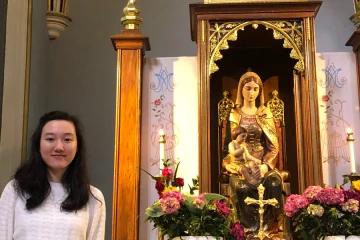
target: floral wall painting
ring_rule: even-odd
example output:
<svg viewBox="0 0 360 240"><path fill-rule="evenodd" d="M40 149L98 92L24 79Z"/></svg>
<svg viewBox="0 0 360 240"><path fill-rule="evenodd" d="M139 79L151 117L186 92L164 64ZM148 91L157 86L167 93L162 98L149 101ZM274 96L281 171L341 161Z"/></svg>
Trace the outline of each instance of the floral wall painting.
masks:
<svg viewBox="0 0 360 240"><path fill-rule="evenodd" d="M143 82L141 140L141 168L154 175L160 174L160 168L163 168L160 158L159 130L163 130L165 135L165 157L172 163L181 161L178 170L178 175L184 177L184 191L188 191L187 186L198 173L198 168L197 159L198 153L197 138L198 134L197 123L197 78L196 57L182 57L180 58L149 58L145 59L143 75ZM154 190L156 182L148 177L142 170L140 177L140 212L142 213L149 206L160 198ZM139 239L157 239L157 230L153 230L152 224L148 223L144 223L146 215L142 214L139 221L141 222Z"/></svg>
<svg viewBox="0 0 360 240"><path fill-rule="evenodd" d="M153 120L151 136L151 143L155 150L155 154L154 158L150 158L150 162L153 164L156 164L160 166L159 139L159 132L161 129L164 130L166 143L165 144L165 159L174 159L174 153L172 150L179 144L180 138L180 132L179 128L174 121L174 112L175 104L168 102L167 101L165 94L161 94L160 96L155 98L155 100L151 102L152 118Z"/></svg>
<svg viewBox="0 0 360 240"><path fill-rule="evenodd" d="M324 179L324 184L331 185L342 182L342 174L350 174L350 157L348 144L346 140L348 127L359 133L359 125L357 95L357 84L354 59L351 53L324 53L317 55L317 81L318 93L320 129L321 153L323 165ZM358 141L360 141L360 135L354 134L358 136ZM359 155L360 153L354 155Z"/></svg>

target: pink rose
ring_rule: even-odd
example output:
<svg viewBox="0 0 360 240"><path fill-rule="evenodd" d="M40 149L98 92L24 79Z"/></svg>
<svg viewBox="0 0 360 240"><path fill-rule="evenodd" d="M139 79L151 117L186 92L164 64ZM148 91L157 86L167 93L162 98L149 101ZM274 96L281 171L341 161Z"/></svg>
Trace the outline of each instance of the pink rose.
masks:
<svg viewBox="0 0 360 240"><path fill-rule="evenodd" d="M234 223L231 227L231 231L232 235L237 239L235 240L244 240L245 238L245 232L244 227L239 223L238 222Z"/></svg>
<svg viewBox="0 0 360 240"><path fill-rule="evenodd" d="M161 198L163 194L162 195L162 191L165 189L165 185L160 181L157 181L155 185L155 189L156 188L159 195L159 198Z"/></svg>
<svg viewBox="0 0 360 240"><path fill-rule="evenodd" d="M215 201L214 204L216 205L217 211L221 216L230 216L231 213L229 208L226 203L225 203L221 201Z"/></svg>
<svg viewBox="0 0 360 240"><path fill-rule="evenodd" d="M175 181L177 186L181 187L184 186L184 179L182 178L176 178Z"/></svg>
<svg viewBox="0 0 360 240"><path fill-rule="evenodd" d="M173 173L171 168L169 168L165 167L162 171L162 176L166 176L168 180L171 180L173 176Z"/></svg>
<svg viewBox="0 0 360 240"><path fill-rule="evenodd" d="M161 104L161 100L160 99L156 99L154 102L155 105L158 106Z"/></svg>
<svg viewBox="0 0 360 240"><path fill-rule="evenodd" d="M323 95L322 97L322 101L325 102L329 101L330 97L327 95Z"/></svg>

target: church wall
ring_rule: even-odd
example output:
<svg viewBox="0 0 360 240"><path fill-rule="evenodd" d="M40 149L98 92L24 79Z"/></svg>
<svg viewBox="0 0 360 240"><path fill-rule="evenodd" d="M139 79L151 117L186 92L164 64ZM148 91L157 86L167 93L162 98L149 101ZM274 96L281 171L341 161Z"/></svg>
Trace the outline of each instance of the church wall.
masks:
<svg viewBox="0 0 360 240"><path fill-rule="evenodd" d="M25 83L26 58L27 42L27 31L28 1L8 1L6 42L5 51L4 80L2 107L2 118L0 146L0 193L21 162L21 157L23 130L24 103Z"/></svg>
<svg viewBox="0 0 360 240"><path fill-rule="evenodd" d="M141 0L136 2L140 9L140 13L144 23L141 27L142 33L150 37L150 42L152 50L146 54L146 57L165 57L188 56L195 56L197 53L197 44L191 40L190 31L189 4L201 2L201 0L179 0L175 1L163 0L150 1L146 0Z"/></svg>
<svg viewBox="0 0 360 240"><path fill-rule="evenodd" d="M30 78L29 99L28 122L28 127L27 136L28 142L27 147L29 150L30 140L31 136L37 126L38 120L47 110L47 101L48 97L47 90L52 85L48 85L49 80L48 75L48 53L49 41L46 23L46 16L45 14L47 7L46 1L37 1L33 3L32 22L32 28L31 55Z"/></svg>
<svg viewBox="0 0 360 240"><path fill-rule="evenodd" d="M352 51L352 47L346 47L345 44L348 40L354 31L355 27L351 21L349 20L350 16L354 14L354 8L352 0L324 0L316 18L315 25L316 23L316 47L317 52L348 52Z"/></svg>

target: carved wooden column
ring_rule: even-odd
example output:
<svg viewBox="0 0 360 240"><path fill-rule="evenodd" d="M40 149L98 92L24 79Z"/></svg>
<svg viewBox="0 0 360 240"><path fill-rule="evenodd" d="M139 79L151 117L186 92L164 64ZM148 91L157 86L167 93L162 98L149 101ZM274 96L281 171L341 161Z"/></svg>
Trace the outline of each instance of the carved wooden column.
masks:
<svg viewBox="0 0 360 240"><path fill-rule="evenodd" d="M358 92L359 102L360 100L360 87L359 89L360 83L360 56L360 3L356 0L353 1L354 6L355 14L350 17L350 19L354 24L357 29L354 32L350 38L345 45L348 46L352 46L353 50L355 54L356 61L357 81Z"/></svg>
<svg viewBox="0 0 360 240"><path fill-rule="evenodd" d="M358 94L359 100L360 102L360 87L359 89L360 83L359 75L360 71L360 64L359 66L360 60L360 29L357 29L352 35L348 41L347 40L346 46L352 46L353 50L353 51L355 54L356 62L357 80Z"/></svg>
<svg viewBox="0 0 360 240"><path fill-rule="evenodd" d="M125 29L120 33L111 37L112 42L117 53L117 75L116 98L115 142L114 163L113 209L112 210L112 240L138 240L139 190L140 181L139 177L140 173L141 113L141 94L143 54L150 49L148 37L141 34L138 26L143 22L139 16L139 11L135 5L135 0L130 0L124 10L125 16L121 19Z"/></svg>

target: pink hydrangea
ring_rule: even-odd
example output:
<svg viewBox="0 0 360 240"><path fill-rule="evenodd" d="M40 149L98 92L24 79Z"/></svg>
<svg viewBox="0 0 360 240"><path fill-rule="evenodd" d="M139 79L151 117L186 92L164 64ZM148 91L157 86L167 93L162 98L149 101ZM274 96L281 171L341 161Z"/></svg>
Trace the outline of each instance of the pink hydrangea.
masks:
<svg viewBox="0 0 360 240"><path fill-rule="evenodd" d="M164 213L167 214L171 214L179 210L180 208L180 202L174 197L170 197L164 198L164 197L160 199L161 208Z"/></svg>
<svg viewBox="0 0 360 240"><path fill-rule="evenodd" d="M183 196L180 192L176 191L169 191L165 193L164 194L162 197L162 199L167 198L175 198L180 202L184 202L184 200L185 200Z"/></svg>
<svg viewBox="0 0 360 240"><path fill-rule="evenodd" d="M310 201L308 202L313 202L318 194L319 193L320 193L323 188L320 186L308 186L310 187L306 188L303 194L303 196L304 196Z"/></svg>
<svg viewBox="0 0 360 240"><path fill-rule="evenodd" d="M204 193L203 193L199 195L198 198L203 201L206 202L206 200L204 196Z"/></svg>
<svg viewBox="0 0 360 240"><path fill-rule="evenodd" d="M349 212L356 213L358 212L359 208L359 201L358 201L354 199L350 199L342 205L342 210Z"/></svg>
<svg viewBox="0 0 360 240"><path fill-rule="evenodd" d="M214 203L216 207L218 213L222 216L230 216L231 213L229 208L226 203L225 203L221 201L214 201Z"/></svg>
<svg viewBox="0 0 360 240"><path fill-rule="evenodd" d="M348 190L343 191L345 199L344 201L347 201L349 199L354 199L360 202L360 193L356 191L350 189Z"/></svg>
<svg viewBox="0 0 360 240"><path fill-rule="evenodd" d="M198 208L201 209L204 207L206 202L203 196L195 196L193 199L192 203Z"/></svg>
<svg viewBox="0 0 360 240"><path fill-rule="evenodd" d="M307 212L310 214L321 217L322 216L324 212L324 208L320 205L314 204L310 204L307 208Z"/></svg>
<svg viewBox="0 0 360 240"><path fill-rule="evenodd" d="M329 205L343 204L344 202L344 194L342 190L329 187L325 187L327 188L323 188L315 197L315 199L322 203Z"/></svg>
<svg viewBox="0 0 360 240"><path fill-rule="evenodd" d="M290 217L294 216L299 210L307 206L309 203L308 199L306 197L296 194L292 194L287 198L286 203L284 206L286 215Z"/></svg>

